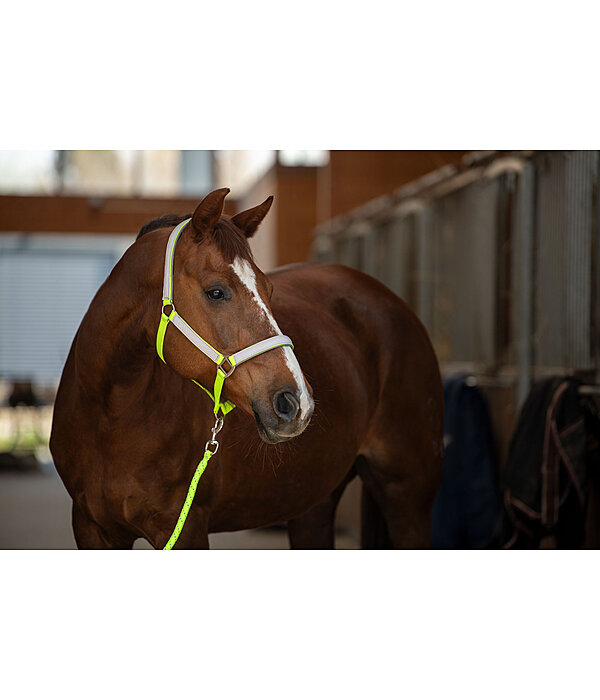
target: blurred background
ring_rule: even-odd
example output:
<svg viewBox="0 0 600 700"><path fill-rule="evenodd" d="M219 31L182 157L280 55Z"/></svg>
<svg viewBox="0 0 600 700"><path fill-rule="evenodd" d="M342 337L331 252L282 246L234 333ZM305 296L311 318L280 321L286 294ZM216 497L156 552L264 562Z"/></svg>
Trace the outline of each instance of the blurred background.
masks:
<svg viewBox="0 0 600 700"><path fill-rule="evenodd" d="M272 211L251 243L257 264L264 270L299 261L339 262L372 274L409 303L428 329L445 378L447 457L443 483L434 509L433 546L456 548L524 544L542 546L597 546L595 411L600 350L598 151L328 151L324 150L184 151L46 151L0 151L0 548L74 548L70 525L70 500L54 470L47 447L54 395L73 336L94 294L144 223L165 213L190 213L204 194L217 187L230 187L226 213L242 210L275 195ZM338 547L358 548L360 537L360 485L354 481L347 490L338 513ZM211 536L213 547L288 547L283 529ZM548 433L575 435L580 419L586 425L577 445L553 466L547 463ZM581 415L555 416L561 405L556 391L564 378L573 385ZM549 397L534 409L520 413L540 381ZM510 447L514 434L529 436L540 455Z"/></svg>

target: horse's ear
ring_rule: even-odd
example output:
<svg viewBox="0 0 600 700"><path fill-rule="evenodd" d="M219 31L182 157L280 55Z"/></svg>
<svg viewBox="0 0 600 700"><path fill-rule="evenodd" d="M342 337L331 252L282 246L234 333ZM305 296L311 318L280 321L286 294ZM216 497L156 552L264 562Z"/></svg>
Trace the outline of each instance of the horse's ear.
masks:
<svg viewBox="0 0 600 700"><path fill-rule="evenodd" d="M263 203L255 207L236 214L231 220L244 234L248 238L252 237L269 210L273 201L273 196L269 196Z"/></svg>
<svg viewBox="0 0 600 700"><path fill-rule="evenodd" d="M206 232L212 230L221 217L223 209L225 196L230 192L229 188L221 188L210 193L203 199L194 212L192 219L192 225L194 230L197 235L201 235Z"/></svg>

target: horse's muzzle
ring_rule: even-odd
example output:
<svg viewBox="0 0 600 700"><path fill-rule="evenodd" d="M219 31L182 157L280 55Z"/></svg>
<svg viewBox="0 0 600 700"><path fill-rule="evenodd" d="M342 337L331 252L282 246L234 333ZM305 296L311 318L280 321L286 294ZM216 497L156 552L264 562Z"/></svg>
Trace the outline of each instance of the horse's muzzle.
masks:
<svg viewBox="0 0 600 700"><path fill-rule="evenodd" d="M252 401L252 407L260 435L264 441L272 444L281 442L297 436L303 432L310 421L314 407L313 400L309 398L309 405L302 415L300 398L293 389L285 388L275 392L272 397L270 406L265 401Z"/></svg>

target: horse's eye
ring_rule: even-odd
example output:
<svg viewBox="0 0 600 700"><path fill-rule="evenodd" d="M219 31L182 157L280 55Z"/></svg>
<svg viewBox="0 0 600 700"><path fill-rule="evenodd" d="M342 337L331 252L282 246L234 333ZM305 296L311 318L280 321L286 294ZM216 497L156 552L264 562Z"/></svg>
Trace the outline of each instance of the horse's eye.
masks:
<svg viewBox="0 0 600 700"><path fill-rule="evenodd" d="M215 301L223 300L225 297L223 290L218 288L214 288L216 289L211 289L206 291L206 295L210 300Z"/></svg>

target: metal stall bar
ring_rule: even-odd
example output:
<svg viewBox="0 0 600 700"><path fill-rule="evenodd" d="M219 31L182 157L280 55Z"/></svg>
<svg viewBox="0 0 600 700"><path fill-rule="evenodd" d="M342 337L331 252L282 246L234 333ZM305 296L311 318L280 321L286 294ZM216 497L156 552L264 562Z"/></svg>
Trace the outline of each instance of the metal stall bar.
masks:
<svg viewBox="0 0 600 700"><path fill-rule="evenodd" d="M534 230L534 167L529 161L523 164L519 190L520 197L519 224L520 235L519 240L519 306L517 365L518 374L517 397L518 408L522 406L530 390L532 373L532 344L531 340L533 315L533 264Z"/></svg>

